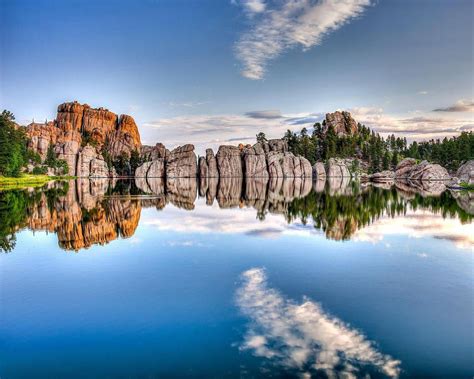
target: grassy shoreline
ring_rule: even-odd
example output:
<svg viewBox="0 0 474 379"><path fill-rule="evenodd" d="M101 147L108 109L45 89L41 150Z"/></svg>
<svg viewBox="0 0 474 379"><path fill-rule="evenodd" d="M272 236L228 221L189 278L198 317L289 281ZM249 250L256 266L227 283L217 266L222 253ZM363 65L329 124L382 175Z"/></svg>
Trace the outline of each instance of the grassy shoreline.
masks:
<svg viewBox="0 0 474 379"><path fill-rule="evenodd" d="M71 179L75 177L69 176L60 176L62 177L55 176L39 175L23 174L19 177L8 177L0 176L0 190L5 190L22 189L34 187L40 187L51 181L58 180Z"/></svg>

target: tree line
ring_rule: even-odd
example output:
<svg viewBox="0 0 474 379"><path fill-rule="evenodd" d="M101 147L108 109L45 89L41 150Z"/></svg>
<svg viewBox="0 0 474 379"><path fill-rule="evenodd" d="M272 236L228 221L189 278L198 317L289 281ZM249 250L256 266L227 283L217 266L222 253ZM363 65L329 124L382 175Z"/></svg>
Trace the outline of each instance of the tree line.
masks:
<svg viewBox="0 0 474 379"><path fill-rule="evenodd" d="M367 163L369 173L378 172L384 170L394 169L401 159L408 157L437 163L451 171L455 171L463 162L474 158L474 132L462 132L459 136L448 138L408 143L405 137L396 137L393 133L385 138L368 127L359 123L357 127L357 133L345 135L338 135L332 126L326 128L325 121L321 123L315 123L311 132L305 127L298 133L287 130L283 138L287 141L289 150L296 155L300 155L306 158L313 164L318 161L326 161L331 158L356 158ZM260 132L257 136L257 141L265 140L265 134Z"/></svg>

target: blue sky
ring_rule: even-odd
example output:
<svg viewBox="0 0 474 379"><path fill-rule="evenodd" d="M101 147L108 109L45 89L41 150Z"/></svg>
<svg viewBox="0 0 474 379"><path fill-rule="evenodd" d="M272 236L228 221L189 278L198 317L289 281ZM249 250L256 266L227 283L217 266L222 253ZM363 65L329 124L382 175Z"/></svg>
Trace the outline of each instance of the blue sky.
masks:
<svg viewBox="0 0 474 379"><path fill-rule="evenodd" d="M48 1L0 0L1 76L0 107L13 111L20 123L54 118L56 107L60 102L76 100L134 116L145 143L164 142L171 146L190 141L201 148L222 143L250 142L259 130L277 138L287 129L297 130L323 117L324 113L340 109L350 110L359 120L383 133L396 133L415 139L452 135L473 128L473 2L460 0L380 1L368 0L295 0L291 2L262 0L196 1L139 0L133 1Z"/></svg>

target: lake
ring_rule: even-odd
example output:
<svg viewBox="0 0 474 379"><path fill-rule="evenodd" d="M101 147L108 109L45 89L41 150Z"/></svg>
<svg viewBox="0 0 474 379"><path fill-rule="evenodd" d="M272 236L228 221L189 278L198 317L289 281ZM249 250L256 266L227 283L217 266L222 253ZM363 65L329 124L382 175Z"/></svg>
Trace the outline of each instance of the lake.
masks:
<svg viewBox="0 0 474 379"><path fill-rule="evenodd" d="M474 194L446 190L383 186L379 188L338 179L326 181L283 180L274 183L228 178L218 181L174 180L81 180L51 183L43 188L0 192L0 378L123 378L188 377L211 378L301 377L340 378L473 378L473 312Z"/></svg>

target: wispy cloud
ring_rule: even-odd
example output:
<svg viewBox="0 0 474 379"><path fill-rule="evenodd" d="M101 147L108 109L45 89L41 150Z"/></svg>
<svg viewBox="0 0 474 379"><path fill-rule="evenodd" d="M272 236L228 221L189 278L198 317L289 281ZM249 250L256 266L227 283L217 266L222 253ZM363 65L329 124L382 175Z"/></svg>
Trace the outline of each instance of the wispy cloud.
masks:
<svg viewBox="0 0 474 379"><path fill-rule="evenodd" d="M253 111L245 113L245 115L252 118L261 119L272 119L281 118L282 116L280 111L278 110L265 110L263 111Z"/></svg>
<svg viewBox="0 0 474 379"><path fill-rule="evenodd" d="M324 374L324 376L345 378L366 377L374 368L388 377L397 378L400 372L400 361L378 351L374 343L360 332L343 321L325 312L320 304L307 298L300 304L286 297L278 291L269 287L265 271L260 268L253 268L242 273L242 286L238 289L236 298L239 309L251 320L240 349L252 351L255 356L266 358L272 364L292 372L296 371L303 378Z"/></svg>
<svg viewBox="0 0 474 379"><path fill-rule="evenodd" d="M285 115L276 109L269 111L254 111L241 115L236 114L218 115L193 115L159 119L143 124L146 140L160 141L171 147L187 143L193 143L199 152L203 152L207 146L216 149L221 144L238 144L238 142L253 143L257 133L264 132L268 138L281 138L287 129L298 132L301 128L301 119L310 126L312 119L307 120L308 114L291 114Z"/></svg>
<svg viewBox="0 0 474 379"><path fill-rule="evenodd" d="M321 43L324 37L331 32L337 30L353 19L362 15L371 2L370 0L295 0L287 2L271 1L265 3L261 1L246 1L240 2L243 6L246 13L251 15L252 25L249 31L245 32L235 45L235 52L237 57L243 64L242 75L247 78L255 80L263 78L269 61L274 59L286 51L299 46L306 50ZM257 11L248 12L252 9Z"/></svg>
<svg viewBox="0 0 474 379"><path fill-rule="evenodd" d="M187 143L195 144L198 153L202 153L208 147L216 149L223 144L254 143L256 134L263 131L268 138L281 138L288 129L298 133L303 127L310 128L316 122L320 122L325 118L324 113L310 113L286 114L278 110L249 111L245 114L201 115L189 115L157 119L144 124L141 131L146 141L161 141L170 148ZM457 117L450 113L438 113L437 117L433 117L433 113L411 113L403 115L394 115L386 114L383 108L375 107L358 107L349 110L357 121L370 127L383 135L393 134L406 137L411 140L422 140L457 135L463 131L469 131L474 130L474 123L468 118Z"/></svg>
<svg viewBox="0 0 474 379"><path fill-rule="evenodd" d="M428 93L428 91L422 90L424 91L419 91L418 94L421 95L427 95Z"/></svg>
<svg viewBox="0 0 474 379"><path fill-rule="evenodd" d="M210 102L211 101L192 102L194 101L179 102L175 102L171 101L171 102L166 103L166 105L172 108L193 108L198 107L202 105L209 104Z"/></svg>
<svg viewBox="0 0 474 379"><path fill-rule="evenodd" d="M447 107L434 109L433 111L436 112L474 112L474 101L472 100L468 100L462 99L458 101L453 105Z"/></svg>
<svg viewBox="0 0 474 379"><path fill-rule="evenodd" d="M472 120L461 118L454 118L448 115L440 117L433 117L431 113L421 114L418 111L414 116L413 114L398 116L386 114L382 108L373 107L361 107L349 109L353 116L357 121L370 127L384 135L393 133L397 135L409 137L412 140L424 140L434 138L442 138L459 134L463 131L468 131L473 130Z"/></svg>

